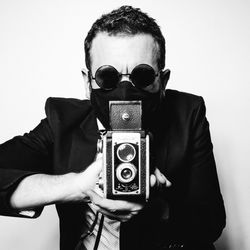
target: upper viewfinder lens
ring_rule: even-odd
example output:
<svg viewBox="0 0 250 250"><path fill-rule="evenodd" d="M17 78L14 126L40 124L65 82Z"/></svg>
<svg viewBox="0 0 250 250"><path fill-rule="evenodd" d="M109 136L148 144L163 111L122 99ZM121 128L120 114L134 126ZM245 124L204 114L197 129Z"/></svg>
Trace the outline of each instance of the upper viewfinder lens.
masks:
<svg viewBox="0 0 250 250"><path fill-rule="evenodd" d="M136 151L133 145L132 145L128 143L124 143L120 145L117 150L117 155L119 159L123 162L128 162L132 161L135 157L136 155Z"/></svg>

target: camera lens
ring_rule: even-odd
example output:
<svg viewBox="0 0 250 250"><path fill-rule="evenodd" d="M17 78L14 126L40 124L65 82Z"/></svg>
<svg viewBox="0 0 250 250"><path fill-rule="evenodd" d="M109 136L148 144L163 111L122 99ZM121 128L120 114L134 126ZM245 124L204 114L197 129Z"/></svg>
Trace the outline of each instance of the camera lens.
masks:
<svg viewBox="0 0 250 250"><path fill-rule="evenodd" d="M133 173L132 173L131 169L125 168L127 169L123 169L121 172L121 174L122 178L128 180L126 179L130 179Z"/></svg>
<svg viewBox="0 0 250 250"><path fill-rule="evenodd" d="M120 145L117 150L117 155L119 159L123 162L128 162L132 161L135 157L136 155L136 151L133 145L132 145L128 143L124 143Z"/></svg>
<svg viewBox="0 0 250 250"><path fill-rule="evenodd" d="M131 182L135 178L137 171L136 167L133 164L129 163L123 163L119 165L116 170L116 176L118 180L122 183L127 183Z"/></svg>

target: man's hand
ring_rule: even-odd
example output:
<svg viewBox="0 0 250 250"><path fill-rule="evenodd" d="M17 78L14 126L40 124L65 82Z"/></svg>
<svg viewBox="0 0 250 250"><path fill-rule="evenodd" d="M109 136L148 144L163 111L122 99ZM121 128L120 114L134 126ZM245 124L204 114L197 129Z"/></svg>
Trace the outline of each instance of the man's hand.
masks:
<svg viewBox="0 0 250 250"><path fill-rule="evenodd" d="M20 210L32 209L39 206L43 206L51 204L73 202L91 202L96 209L105 215L109 217L123 222L128 220L139 213L139 212L145 205L145 203L139 203L120 200L112 200L104 198L100 189L97 188L96 184L99 180L99 177L102 171L102 158L97 156L97 159L84 171L80 173L70 173L62 175L57 175L35 174L27 177L22 180L14 191L10 198L10 205L14 208ZM155 173L150 178L151 187L158 188L167 188L170 184L166 178L156 169Z"/></svg>
<svg viewBox="0 0 250 250"><path fill-rule="evenodd" d="M167 190L167 188L171 187L172 183L162 174L158 168L156 168L153 175L151 175L151 185L152 189L151 196L151 202L155 205L153 206L157 206L158 210L157 215L159 217L163 220L167 220L169 217L169 203L168 203L165 191Z"/></svg>
<svg viewBox="0 0 250 250"><path fill-rule="evenodd" d="M78 181L80 185L79 186L82 193L82 197L84 201L90 202L92 207L106 216L112 219L118 220L124 222L130 219L134 216L138 214L138 213L145 205L141 203L131 202L123 200L113 200L104 198L102 194L102 190L95 184L98 182L102 169L102 158L100 154L99 154L96 160L83 172L81 174Z"/></svg>
<svg viewBox="0 0 250 250"><path fill-rule="evenodd" d="M152 188L155 188L160 190L164 190L164 188L167 188L171 186L172 184L160 171L157 167L154 172L155 173L150 176L150 184Z"/></svg>
<svg viewBox="0 0 250 250"><path fill-rule="evenodd" d="M110 218L118 220L123 222L128 220L139 213L139 212L145 205L145 203L141 203L131 202L123 200L114 200L103 198L101 190L96 186L96 182L98 182L102 169L102 158L97 156L97 160L90 165L82 174L85 180L82 180L82 191L86 196L85 201L90 201L92 206L98 211L102 213L106 216ZM150 186L156 190L163 190L171 186L171 184L163 174L156 168L155 172L150 177Z"/></svg>
<svg viewBox="0 0 250 250"><path fill-rule="evenodd" d="M125 222L129 220L134 216L138 214L140 210L144 207L145 204L141 203L132 202L123 200L113 200L104 198L98 194L94 191L90 190L88 193L92 204L91 204L95 209L111 219L118 220L122 222Z"/></svg>

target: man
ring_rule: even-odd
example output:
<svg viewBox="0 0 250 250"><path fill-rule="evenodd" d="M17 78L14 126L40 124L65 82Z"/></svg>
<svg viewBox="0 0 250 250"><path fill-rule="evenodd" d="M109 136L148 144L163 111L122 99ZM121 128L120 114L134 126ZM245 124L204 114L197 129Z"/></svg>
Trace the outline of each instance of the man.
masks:
<svg viewBox="0 0 250 250"><path fill-rule="evenodd" d="M56 98L49 98L46 103L46 118L33 130L25 135L16 137L0 146L0 211L2 215L32 217L39 216L44 205L56 204L60 222L60 249L170 249L214 249L213 243L220 235L225 225L225 212L217 176L209 130L209 125L205 116L205 107L203 99L197 96L172 90L165 90L170 71L165 69L165 40L156 22L144 13L129 6L124 6L103 16L94 23L85 40L86 65L89 70L82 70L86 88L90 95L90 100L83 100ZM152 152L154 158L155 170L150 179L151 189L149 201L145 203L105 199L96 185L102 170L102 156L97 151L97 142L100 137L99 131L110 126L108 106L110 100L142 100L142 127L153 135Z"/></svg>

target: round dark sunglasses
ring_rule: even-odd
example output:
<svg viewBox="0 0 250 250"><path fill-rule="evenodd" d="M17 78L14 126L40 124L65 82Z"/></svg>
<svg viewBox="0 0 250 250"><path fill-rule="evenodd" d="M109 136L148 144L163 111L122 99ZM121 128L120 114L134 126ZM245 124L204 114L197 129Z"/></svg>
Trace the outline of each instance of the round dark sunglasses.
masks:
<svg viewBox="0 0 250 250"><path fill-rule="evenodd" d="M144 64L139 64L134 68L130 74L123 74L118 72L113 66L109 65L104 65L98 68L96 72L94 78L91 74L91 79L95 80L99 87L106 90L110 90L116 88L122 77L123 76L129 76L130 81L134 84L135 87L142 89L154 83L156 77L159 75L160 71L157 74L155 71L150 65Z"/></svg>

